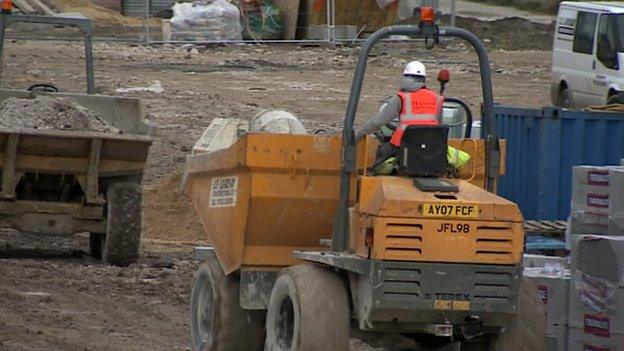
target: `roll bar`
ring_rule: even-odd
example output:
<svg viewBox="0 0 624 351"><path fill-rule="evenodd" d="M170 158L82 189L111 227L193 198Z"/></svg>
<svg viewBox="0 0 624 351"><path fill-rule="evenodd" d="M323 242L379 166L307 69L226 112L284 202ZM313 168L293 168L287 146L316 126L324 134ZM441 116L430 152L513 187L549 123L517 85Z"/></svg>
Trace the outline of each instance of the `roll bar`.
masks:
<svg viewBox="0 0 624 351"><path fill-rule="evenodd" d="M347 250L348 232L348 210L350 194L350 179L356 168L356 147L354 131L354 123L367 64L368 57L373 46L383 39L392 35L422 36L425 32L418 26L390 26L378 30L367 39L361 49L358 59L352 84L343 126L342 139L342 164L340 182L340 193L336 216L334 222L331 251L341 252ZM440 37L457 37L470 43L478 55L481 79L483 102L483 118L487 129L485 135L486 148L485 152L486 170L486 189L494 193L496 181L499 175L500 161L500 148L493 113L493 96L489 61L484 44L472 33L463 29L457 28L440 27L438 32Z"/></svg>
<svg viewBox="0 0 624 351"><path fill-rule="evenodd" d="M5 29L10 25L18 22L27 23L46 24L76 27L82 31L84 37L85 59L87 94L95 94L94 69L92 42L93 28L91 20L81 15L74 17L41 16L35 15L16 15L0 13L0 73L2 73L2 61L3 49L5 38Z"/></svg>

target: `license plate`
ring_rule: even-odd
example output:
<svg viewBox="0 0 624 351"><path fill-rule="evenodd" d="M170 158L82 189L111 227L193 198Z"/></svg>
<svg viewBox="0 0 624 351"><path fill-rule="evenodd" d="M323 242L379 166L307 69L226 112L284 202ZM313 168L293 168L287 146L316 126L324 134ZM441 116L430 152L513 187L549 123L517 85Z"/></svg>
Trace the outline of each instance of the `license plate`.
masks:
<svg viewBox="0 0 624 351"><path fill-rule="evenodd" d="M463 218L478 218L479 212L478 206L474 205L448 204L423 204L423 213L422 211L424 217L440 217Z"/></svg>

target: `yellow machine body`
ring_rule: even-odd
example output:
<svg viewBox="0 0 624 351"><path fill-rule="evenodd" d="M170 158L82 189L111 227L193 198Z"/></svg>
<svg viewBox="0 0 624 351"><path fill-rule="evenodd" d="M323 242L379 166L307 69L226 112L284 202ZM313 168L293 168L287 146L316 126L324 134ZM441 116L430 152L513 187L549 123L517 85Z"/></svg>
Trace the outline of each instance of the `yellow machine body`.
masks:
<svg viewBox="0 0 624 351"><path fill-rule="evenodd" d="M320 239L331 239L333 221L339 195L340 159L341 138L336 136L266 134L248 134L238 140L229 148L214 152L189 156L186 172L185 189L195 208L225 272L230 273L244 266L282 267L298 263L292 256L292 250L323 250ZM416 220L422 221L417 204L444 201L427 197L432 195L418 192L407 178L362 176L360 180L360 204L357 209L359 217L372 221L378 226L396 223L395 217L401 217L401 223L412 223ZM483 213L479 220L485 223L504 222L515 230L521 221L519 213L496 213L500 208L490 203L508 204L504 200L481 189L484 182L484 144L482 140L450 140L448 144L471 154L471 162L463 168L461 176L476 186L462 182L461 192L470 189L470 200L480 196ZM400 253L396 251L386 259L424 260L426 256L433 260L440 258L443 253L434 253L436 247L456 253L456 261L471 262L469 255L463 252L465 239L453 242L450 237L443 244L427 241L428 249L423 251L427 256L415 251ZM359 144L358 174L373 163L377 145L373 140L366 139ZM351 202L356 203L358 177L352 179ZM373 257L384 257L386 250L380 246L372 250ZM357 251L366 256L368 252L361 248ZM482 259L474 262L487 262L486 256ZM488 262L509 262L496 259ZM375 201L381 195L383 202ZM388 188L397 190L388 193ZM375 210L375 205L384 211Z"/></svg>
<svg viewBox="0 0 624 351"><path fill-rule="evenodd" d="M521 263L524 243L523 219L517 206L511 202L462 180L450 180L458 185L459 191L455 193L445 193L425 192L418 189L410 178L385 176L375 177L365 176L359 178L359 204L351 210L350 239L351 247L360 257L382 260L463 263L496 264L512 265Z"/></svg>

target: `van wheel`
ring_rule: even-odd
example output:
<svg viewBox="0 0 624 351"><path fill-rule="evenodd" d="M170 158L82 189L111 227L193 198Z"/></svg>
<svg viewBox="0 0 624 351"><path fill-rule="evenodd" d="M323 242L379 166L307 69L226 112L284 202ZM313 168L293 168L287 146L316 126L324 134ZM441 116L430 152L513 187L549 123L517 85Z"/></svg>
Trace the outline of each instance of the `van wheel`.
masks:
<svg viewBox="0 0 624 351"><path fill-rule="evenodd" d="M560 91L558 97L558 106L564 108L572 108L573 106L572 98L571 96L571 92L567 87L563 87Z"/></svg>
<svg viewBox="0 0 624 351"><path fill-rule="evenodd" d="M219 351L240 350L261 351L264 343L264 311L256 311L244 310L239 304L239 279L231 274L225 275L214 253L209 253L197 272L195 276L191 293L190 319L192 350L197 351Z"/></svg>
<svg viewBox="0 0 624 351"><path fill-rule="evenodd" d="M349 343L350 320L348 295L344 283L338 275L330 271L311 264L302 264L287 268L280 273L272 290L267 313L266 328L266 351L301 351L324 350L330 345L332 350L339 351L348 351Z"/></svg>

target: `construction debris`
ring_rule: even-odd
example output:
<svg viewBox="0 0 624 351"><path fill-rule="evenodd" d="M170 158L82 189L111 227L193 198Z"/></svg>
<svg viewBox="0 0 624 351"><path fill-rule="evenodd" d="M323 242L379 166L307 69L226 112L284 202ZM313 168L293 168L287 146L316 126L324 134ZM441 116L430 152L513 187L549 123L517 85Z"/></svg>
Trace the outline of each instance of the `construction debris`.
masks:
<svg viewBox="0 0 624 351"><path fill-rule="evenodd" d="M176 3L173 7L173 16L170 22L171 26L171 40L242 40L241 34L240 13L237 7L226 1L222 0L216 0L208 3L198 1L191 3Z"/></svg>
<svg viewBox="0 0 624 351"><path fill-rule="evenodd" d="M100 117L85 108L66 98L58 97L39 96L34 99L28 99L10 98L6 99L0 107L0 128L15 129L23 128L45 130L88 131L93 131L111 133L121 133L118 129L110 125Z"/></svg>
<svg viewBox="0 0 624 351"><path fill-rule="evenodd" d="M151 240L157 240L200 243L208 243L208 238L202 229L199 220L188 199L180 192L181 174L178 173L149 185L144 188L143 197L143 211L144 219L143 238Z"/></svg>
<svg viewBox="0 0 624 351"><path fill-rule="evenodd" d="M263 110L256 114L251 121L249 128L251 132L260 132L276 134L307 134L307 131L305 127L295 115L287 111L279 110Z"/></svg>
<svg viewBox="0 0 624 351"><path fill-rule="evenodd" d="M164 89L160 81L156 80L154 83L149 86L145 87L119 88L115 90L118 93L145 92L149 92L157 94L160 94L164 92Z"/></svg>
<svg viewBox="0 0 624 351"><path fill-rule="evenodd" d="M249 121L243 119L231 118L217 118L212 121L209 127L205 129L202 135L197 141L193 149L192 154L213 152L228 148L233 144L243 135L249 132L254 133L293 134L307 134L307 130L301 121L293 114L289 112L281 110L261 110Z"/></svg>

